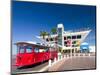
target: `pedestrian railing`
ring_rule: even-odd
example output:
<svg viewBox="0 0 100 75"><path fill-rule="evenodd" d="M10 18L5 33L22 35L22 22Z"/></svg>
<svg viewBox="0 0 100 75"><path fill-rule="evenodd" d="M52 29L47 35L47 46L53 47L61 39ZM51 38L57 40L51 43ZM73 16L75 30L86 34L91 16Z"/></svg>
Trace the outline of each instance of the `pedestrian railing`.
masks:
<svg viewBox="0 0 100 75"><path fill-rule="evenodd" d="M95 53L76 53L66 54L66 53L61 55L64 57L66 57L64 56L68 57L81 56L95 56Z"/></svg>

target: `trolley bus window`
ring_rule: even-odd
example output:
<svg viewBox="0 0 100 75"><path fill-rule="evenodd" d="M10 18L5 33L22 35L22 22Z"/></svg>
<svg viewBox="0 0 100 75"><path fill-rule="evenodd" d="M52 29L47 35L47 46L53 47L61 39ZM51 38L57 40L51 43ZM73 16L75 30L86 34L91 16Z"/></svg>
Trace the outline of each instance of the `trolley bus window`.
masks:
<svg viewBox="0 0 100 75"><path fill-rule="evenodd" d="M27 46L26 49L26 53L31 53L32 51L32 46Z"/></svg>
<svg viewBox="0 0 100 75"><path fill-rule="evenodd" d="M35 47L34 50L35 53L38 53L39 52L39 48Z"/></svg>
<svg viewBox="0 0 100 75"><path fill-rule="evenodd" d="M44 49L46 50L47 53L49 50L49 48Z"/></svg>
<svg viewBox="0 0 100 75"><path fill-rule="evenodd" d="M25 50L23 46L20 46L20 53L25 53Z"/></svg>

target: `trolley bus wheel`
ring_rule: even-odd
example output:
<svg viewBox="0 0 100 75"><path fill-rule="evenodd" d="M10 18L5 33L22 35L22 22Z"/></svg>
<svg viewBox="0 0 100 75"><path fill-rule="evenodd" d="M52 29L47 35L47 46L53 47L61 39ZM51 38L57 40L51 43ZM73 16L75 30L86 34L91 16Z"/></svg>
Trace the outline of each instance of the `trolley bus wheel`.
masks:
<svg viewBox="0 0 100 75"><path fill-rule="evenodd" d="M17 67L17 69L21 69L21 67Z"/></svg>

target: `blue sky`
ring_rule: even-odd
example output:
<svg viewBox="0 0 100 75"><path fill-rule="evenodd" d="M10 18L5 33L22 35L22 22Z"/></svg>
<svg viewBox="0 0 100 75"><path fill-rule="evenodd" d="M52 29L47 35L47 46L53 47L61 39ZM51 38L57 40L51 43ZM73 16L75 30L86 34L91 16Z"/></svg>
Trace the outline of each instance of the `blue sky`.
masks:
<svg viewBox="0 0 100 75"><path fill-rule="evenodd" d="M78 29L87 28L89 27L92 31L91 32L88 36L85 41L89 43L91 45L95 45L95 36L96 20L96 7L94 6L73 5L63 4L65 5L61 4L57 4L41 3L27 2L13 1L12 6L12 43L14 43L18 41L37 41L35 40L39 41L34 37L39 35L40 31L44 30L48 32L50 32L51 28L52 28L56 27L58 23L63 23L64 25L65 31L70 30L74 30ZM13 45L12 48L13 46L12 50L13 48L13 54L17 53L16 52L16 46Z"/></svg>

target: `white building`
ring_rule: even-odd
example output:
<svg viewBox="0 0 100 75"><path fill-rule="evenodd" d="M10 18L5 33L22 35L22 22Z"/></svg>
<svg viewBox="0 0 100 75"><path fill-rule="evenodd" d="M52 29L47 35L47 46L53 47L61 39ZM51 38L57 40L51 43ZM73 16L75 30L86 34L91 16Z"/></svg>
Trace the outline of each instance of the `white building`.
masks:
<svg viewBox="0 0 100 75"><path fill-rule="evenodd" d="M74 31L75 32L69 31L64 31L64 27L63 24L58 24L57 27L57 34L51 35L49 36L45 36L45 40L50 44L55 44L59 47L61 47L62 51L65 52L70 53L70 51L75 52L79 52L80 48L80 44L83 42L84 42L85 39L90 32L92 30L87 29L89 30Z"/></svg>

